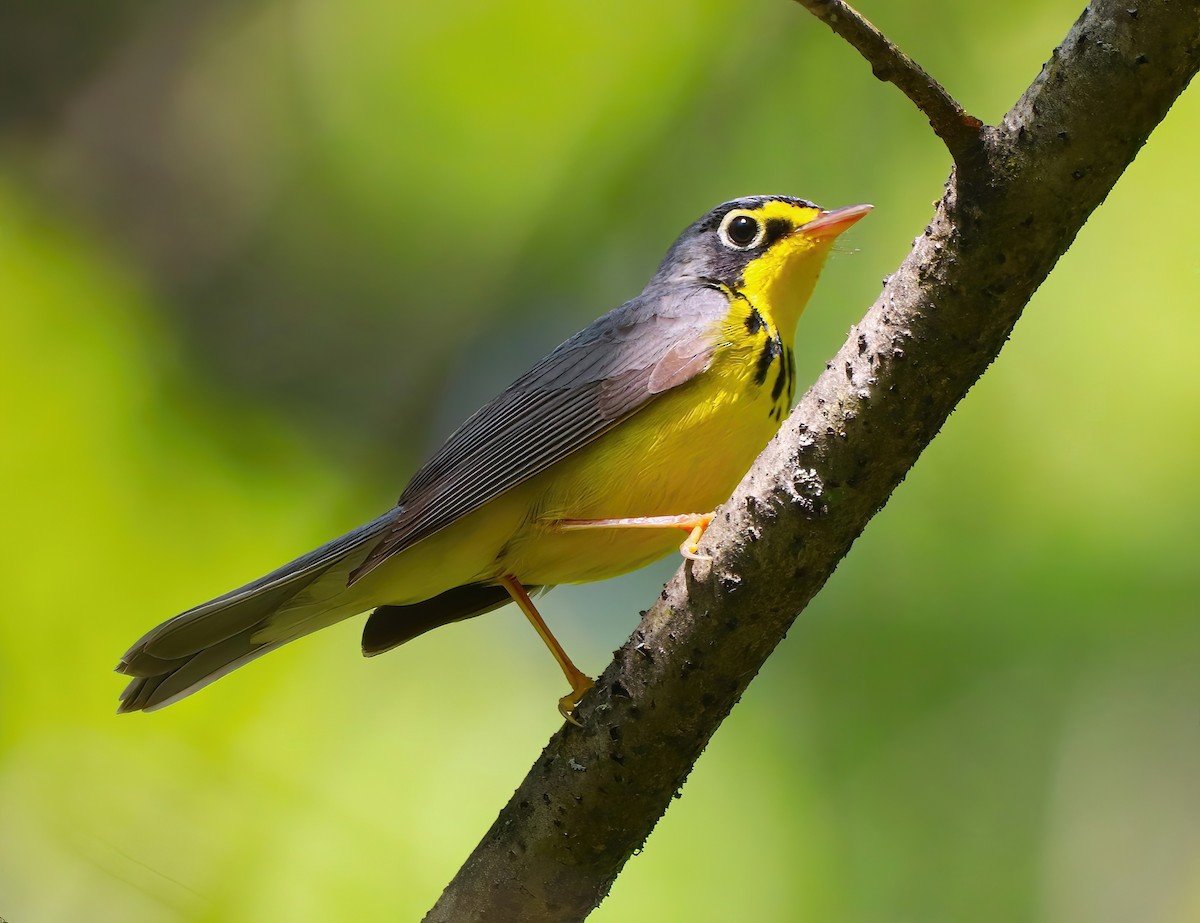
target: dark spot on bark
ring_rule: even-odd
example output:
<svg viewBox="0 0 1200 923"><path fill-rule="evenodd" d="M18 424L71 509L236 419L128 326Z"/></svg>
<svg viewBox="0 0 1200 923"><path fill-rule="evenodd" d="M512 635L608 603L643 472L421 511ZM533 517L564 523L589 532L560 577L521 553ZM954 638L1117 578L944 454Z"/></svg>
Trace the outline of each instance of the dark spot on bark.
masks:
<svg viewBox="0 0 1200 923"><path fill-rule="evenodd" d="M1139 65L1144 65L1148 63L1148 57L1144 54L1138 54L1135 59L1135 63Z"/></svg>
<svg viewBox="0 0 1200 923"><path fill-rule="evenodd" d="M619 726L615 725L609 728L609 735L611 740L616 741L621 738L621 732Z"/></svg>
<svg viewBox="0 0 1200 923"><path fill-rule="evenodd" d="M610 695L614 698L618 697L627 699L631 698L626 688L618 681L614 681L610 687Z"/></svg>

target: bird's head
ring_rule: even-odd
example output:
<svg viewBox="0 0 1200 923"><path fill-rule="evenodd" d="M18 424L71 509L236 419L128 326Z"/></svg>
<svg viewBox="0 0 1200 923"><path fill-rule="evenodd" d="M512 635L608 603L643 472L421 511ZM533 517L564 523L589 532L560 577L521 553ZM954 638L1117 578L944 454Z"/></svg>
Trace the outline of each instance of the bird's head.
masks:
<svg viewBox="0 0 1200 923"><path fill-rule="evenodd" d="M698 281L716 282L748 298L756 306L772 311L781 327L792 327L808 300L833 241L873 208L864 204L826 210L805 199L782 196L754 196L732 200L714 208L685 230L669 251L652 280L650 286L692 284Z"/></svg>

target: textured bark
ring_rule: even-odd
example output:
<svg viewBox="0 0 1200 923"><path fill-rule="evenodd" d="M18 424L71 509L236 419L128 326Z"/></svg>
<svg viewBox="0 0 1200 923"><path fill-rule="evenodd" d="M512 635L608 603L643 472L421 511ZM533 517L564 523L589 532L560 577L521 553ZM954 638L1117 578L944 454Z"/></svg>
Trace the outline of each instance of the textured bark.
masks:
<svg viewBox="0 0 1200 923"><path fill-rule="evenodd" d="M930 222L872 307L753 468L711 528L702 548L714 561L681 569L579 708L584 727L563 726L426 919L430 920L565 921L582 919L601 901L629 856L643 843L716 729L784 634L939 430L951 411L999 352L1029 299L1200 66L1200 6L1178 0L1102 0L1089 6L1001 125L981 128L978 146L959 145L956 168Z"/></svg>

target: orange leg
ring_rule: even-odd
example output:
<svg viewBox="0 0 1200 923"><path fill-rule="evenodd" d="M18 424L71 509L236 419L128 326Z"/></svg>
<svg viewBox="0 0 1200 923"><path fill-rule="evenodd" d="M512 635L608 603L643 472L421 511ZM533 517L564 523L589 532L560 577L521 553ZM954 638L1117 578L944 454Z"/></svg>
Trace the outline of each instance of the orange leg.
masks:
<svg viewBox="0 0 1200 923"><path fill-rule="evenodd" d="M578 670L548 628L521 583L513 576L505 576L498 580L521 609L559 664L571 686L572 692L559 700L558 708L564 719L578 726L582 725L571 715L574 709L587 691L594 687L592 679Z"/></svg>
<svg viewBox="0 0 1200 923"><path fill-rule="evenodd" d="M698 546L705 531L716 513L686 514L674 516L658 516L592 520L559 520L557 526L565 530L574 530L598 528L676 528L688 530L689 534L680 547L680 554L687 559L702 561L710 560L709 556L698 554Z"/></svg>

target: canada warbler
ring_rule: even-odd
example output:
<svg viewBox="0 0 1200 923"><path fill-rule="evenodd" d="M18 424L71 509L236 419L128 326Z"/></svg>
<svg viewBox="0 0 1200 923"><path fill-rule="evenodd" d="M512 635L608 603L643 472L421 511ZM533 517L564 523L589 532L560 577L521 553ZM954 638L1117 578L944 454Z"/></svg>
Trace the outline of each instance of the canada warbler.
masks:
<svg viewBox="0 0 1200 923"><path fill-rule="evenodd" d="M152 710L173 703L243 664L296 638L370 609L361 642L364 655L379 654L440 625L486 613L514 599L554 654L572 687L558 706L566 718L593 682L575 667L544 624L528 595L537 588L609 578L645 565L677 548L679 528L689 533L680 550L693 558L713 508L724 500L778 427L793 399L796 369L790 340L834 239L872 208L862 204L828 211L800 198L769 196L737 199L716 207L682 232L642 293L567 340L468 419L412 478L395 507L367 524L242 587L178 615L148 632L129 649L116 669L133 678L122 694L119 711Z"/></svg>

